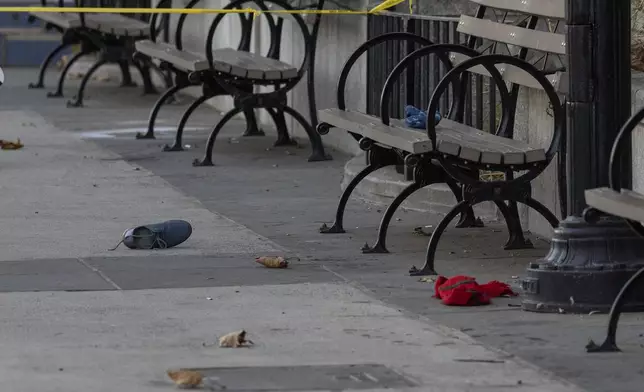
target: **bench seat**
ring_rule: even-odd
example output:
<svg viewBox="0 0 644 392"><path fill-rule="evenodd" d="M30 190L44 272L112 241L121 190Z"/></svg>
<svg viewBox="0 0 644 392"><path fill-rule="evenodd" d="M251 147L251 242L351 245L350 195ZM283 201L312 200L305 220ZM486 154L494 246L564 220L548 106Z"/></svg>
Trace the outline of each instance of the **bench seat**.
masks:
<svg viewBox="0 0 644 392"><path fill-rule="evenodd" d="M131 18L118 14L91 14L85 14L85 27L98 31L119 36L128 36L143 37L149 35L149 24L145 22ZM48 23L55 25L64 29L82 28L81 19L79 13L60 13L38 12L31 12L30 15Z"/></svg>
<svg viewBox="0 0 644 392"><path fill-rule="evenodd" d="M185 50L178 50L174 44L161 42L154 42L150 40L140 40L134 43L136 51L147 56L172 64L177 68L186 71L204 71L210 69L205 55L200 54Z"/></svg>
<svg viewBox="0 0 644 392"><path fill-rule="evenodd" d="M294 67L281 61L267 58L257 54L228 48L214 50L214 66L216 71L243 78L257 80L275 81L286 80L297 77L299 71ZM185 50L178 50L173 44L158 42L153 42L149 40L142 40L135 43L136 50L145 55L170 63L180 69L188 71L204 71L210 69L205 54L200 54Z"/></svg>
<svg viewBox="0 0 644 392"><path fill-rule="evenodd" d="M38 19L64 29L80 28L81 24L80 15L77 13L61 13L39 12L30 12L30 15Z"/></svg>
<svg viewBox="0 0 644 392"><path fill-rule="evenodd" d="M474 163L497 165L518 165L543 162L547 161L545 150L541 148L534 148L523 142L494 135L448 119L443 119L436 127L438 153L456 157ZM370 139L376 142L414 154L420 154L434 151L432 144L424 130L410 128L405 125L404 121L391 119L390 126L383 125L380 118L355 111L345 111L338 109L325 109L318 112L320 121Z"/></svg>
<svg viewBox="0 0 644 392"><path fill-rule="evenodd" d="M88 14L86 21L86 27L92 29L105 33L120 36L146 37L149 36L149 24L146 22L128 17L123 15L112 13L105 14Z"/></svg>
<svg viewBox="0 0 644 392"><path fill-rule="evenodd" d="M608 214L640 222L644 222L644 195L630 190L624 190L618 192L610 188L598 188L585 191L585 198L588 205Z"/></svg>
<svg viewBox="0 0 644 392"><path fill-rule="evenodd" d="M296 67L281 61L265 57L254 53L228 48L214 50L214 66L216 71L248 79L274 81L292 79L298 77L298 71Z"/></svg>

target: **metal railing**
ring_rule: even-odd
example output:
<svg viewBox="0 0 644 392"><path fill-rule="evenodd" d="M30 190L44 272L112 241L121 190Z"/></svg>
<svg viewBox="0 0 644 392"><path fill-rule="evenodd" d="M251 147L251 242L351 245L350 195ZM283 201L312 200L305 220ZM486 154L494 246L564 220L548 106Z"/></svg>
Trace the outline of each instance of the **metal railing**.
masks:
<svg viewBox="0 0 644 392"><path fill-rule="evenodd" d="M466 36L457 32L459 17L413 15L391 12L381 15L368 15L367 34L369 39L384 33L397 32L408 32L423 36L435 43L465 43ZM407 70L396 84L393 91L400 91L393 95L389 112L397 118L402 118L404 106L408 104L421 108L426 108L436 85L446 73L446 69L436 56L422 58ZM417 48L413 43L395 42L388 41L370 50L367 56L367 113L379 116L380 94L388 74L400 60ZM491 88L490 78L472 74L466 97L464 119L466 124L487 131L496 130L499 119L498 114L500 110L497 100L496 88ZM442 97L440 106L441 114L447 113L451 99L451 91L447 91Z"/></svg>

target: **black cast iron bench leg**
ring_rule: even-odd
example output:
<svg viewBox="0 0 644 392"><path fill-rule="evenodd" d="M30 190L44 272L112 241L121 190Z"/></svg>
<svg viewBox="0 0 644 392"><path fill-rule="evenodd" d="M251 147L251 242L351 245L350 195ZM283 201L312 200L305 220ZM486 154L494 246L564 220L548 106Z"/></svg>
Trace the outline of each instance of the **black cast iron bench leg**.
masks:
<svg viewBox="0 0 644 392"><path fill-rule="evenodd" d="M73 56L71 58L65 66L59 76L56 91L54 92L48 92L47 95L48 98L54 98L63 97L64 83L68 73L72 66L82 57L92 53L96 51L82 51L77 53Z"/></svg>
<svg viewBox="0 0 644 392"><path fill-rule="evenodd" d="M601 345L598 345L591 340L586 347L587 352L617 352L621 351L616 344L616 334L620 316L622 312L622 308L626 300L630 297L633 290L638 285L642 283L641 281L644 276L644 268L641 268L627 281L620 291L612 305L609 315L609 321L607 335L604 341Z"/></svg>
<svg viewBox="0 0 644 392"><path fill-rule="evenodd" d="M162 106L170 100L176 93L182 89L187 87L189 85L176 84L164 92L159 98L156 102L151 111L149 116L147 129L146 133L142 134L137 132L135 136L136 139L155 139L154 130L155 123L159 113Z"/></svg>
<svg viewBox="0 0 644 392"><path fill-rule="evenodd" d="M182 116L180 120L175 138L174 144L170 147L168 144L164 145L163 151L167 152L176 151L183 151L182 140L183 132L189 118L196 109L205 102L213 96L210 95L202 95L193 102L187 109Z"/></svg>
<svg viewBox="0 0 644 392"><path fill-rule="evenodd" d="M44 88L44 81L46 72L54 58L64 49L72 44L66 43L61 43L49 53L41 65L39 71L38 79L36 83L29 83L28 88L33 89L40 89Z"/></svg>
<svg viewBox="0 0 644 392"><path fill-rule="evenodd" d="M447 228L450 222L459 214L465 212L469 208L484 201L492 201L490 200L484 200L473 202L469 198L460 202L448 212L448 214L442 219L433 232L428 245L426 255L425 265L420 270L414 266L409 270L410 276L415 276L436 275L435 266L435 257L439 241L443 233ZM551 225L554 229L559 226L559 219L546 207L535 199L529 197L519 202L521 202L544 217Z"/></svg>
<svg viewBox="0 0 644 392"><path fill-rule="evenodd" d="M297 142L291 138L288 132L288 128L286 123L284 111L278 109L270 108L267 110L275 124L278 137L274 144L275 147L284 146L290 146L297 145Z"/></svg>
<svg viewBox="0 0 644 392"><path fill-rule="evenodd" d="M74 101L67 101L67 107L83 107L84 90L86 89L87 84L91 78L94 73L102 66L108 63L108 59L101 57L98 61L93 64L84 76L82 80L78 91L75 97Z"/></svg>
<svg viewBox="0 0 644 392"><path fill-rule="evenodd" d="M118 63L120 69L122 77L122 81L121 82L120 87L137 87L137 85L132 79L132 78L129 66L129 62L125 60L118 61Z"/></svg>

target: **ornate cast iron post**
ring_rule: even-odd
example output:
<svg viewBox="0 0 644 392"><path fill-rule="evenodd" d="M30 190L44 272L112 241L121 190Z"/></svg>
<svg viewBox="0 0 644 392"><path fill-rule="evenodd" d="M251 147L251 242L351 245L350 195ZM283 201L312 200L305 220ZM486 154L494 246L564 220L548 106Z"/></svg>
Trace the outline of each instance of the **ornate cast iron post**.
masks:
<svg viewBox="0 0 644 392"><path fill-rule="evenodd" d="M566 11L569 84L569 93L566 98L567 120L567 164L568 216L555 231L549 253L537 263L531 263L522 285L526 292L523 302L524 310L543 312L567 312L584 313L594 310L607 311L622 286L637 269L644 265L644 243L621 219L585 212L584 190L607 185L609 155L615 136L631 113L630 30L630 0L567 0ZM644 288L642 286L626 308L630 310L644 310ZM629 155L622 163L622 173L630 180L631 160ZM630 181L624 187L630 189Z"/></svg>

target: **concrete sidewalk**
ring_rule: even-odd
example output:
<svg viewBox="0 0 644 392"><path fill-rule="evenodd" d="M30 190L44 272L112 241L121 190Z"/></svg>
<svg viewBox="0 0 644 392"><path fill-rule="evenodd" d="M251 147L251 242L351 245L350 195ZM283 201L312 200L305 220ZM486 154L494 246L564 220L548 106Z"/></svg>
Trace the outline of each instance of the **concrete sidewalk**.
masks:
<svg viewBox="0 0 644 392"><path fill-rule="evenodd" d="M8 83L0 89L0 103L15 109L1 112L0 138L22 138L24 150L0 152L0 217L3 229L0 239L0 347L0 379L8 392L158 391L174 389L163 372L170 367L209 368L207 384L213 390L340 390L497 391L501 390L550 392L583 390L510 354L488 348L457 329L441 326L417 309L432 310L437 302L431 298L431 285L404 276L405 264L421 255L424 238L409 238L393 255L362 257L356 249L372 234L381 213L376 208L352 205L349 217L351 235L321 239L314 226L331 213L338 194L342 161L307 164L305 149L270 149L270 137L238 141L240 126L228 127L216 148L216 168L194 168L188 163L201 152L205 131L187 132L186 142L195 148L183 153L160 153L160 146L168 140L136 141L118 130L144 122L152 100L112 86L92 87L87 109L67 109L61 101L44 99L44 92L25 89L27 73L7 71ZM489 244L499 240L496 229L486 228L464 237L448 236L440 253L442 270L449 272L466 265L483 280L500 271L508 277L523 266L499 263L497 257L514 258ZM193 238L180 247L165 251L106 251L128 226L169 218L187 219L195 225ZM248 349L221 349L212 345L221 334L244 328L257 345ZM252 261L260 254L297 254L301 259L285 270L264 269ZM481 257L463 261L464 250L478 250L476 238L498 267L480 275ZM483 310L497 318L513 319L505 299ZM444 314L461 312L478 329L480 310L439 308ZM195 126L212 124L213 114L206 109L192 121ZM183 107L174 105L163 110L163 122L175 120ZM86 139L91 130L114 130L113 138ZM401 218L404 225L414 225L426 218L410 214ZM392 230L392 244L403 238L403 230ZM401 307L401 297L410 300Z"/></svg>
<svg viewBox="0 0 644 392"><path fill-rule="evenodd" d="M400 378L397 389L448 391L511 389L525 391L576 391L574 387L553 380L511 358L489 351L457 332L412 319L342 283L328 284L291 284L214 288L72 293L3 293L0 341L4 354L0 359L0 380L13 391L156 391L165 385L164 369L174 367L280 366L381 364L409 376ZM149 256L172 257L179 267L182 258L192 255L285 252L280 246L218 214L210 212L151 173L122 161L116 156L48 125L36 112L2 111L0 139L19 135L27 146L24 150L0 153L0 181L3 185L0 214L4 229L0 240L1 262L35 259L46 269L50 259L140 256L127 258L132 265ZM164 251L105 251L118 239L117 235L128 225L177 217L193 222L196 233L187 245ZM258 344L247 350L227 350L202 346L215 342L217 335L242 328L247 329ZM290 390L289 383L312 390L320 386L290 379L277 389ZM121 286L100 268L93 270L118 290ZM368 389L387 388L375 377ZM33 263L25 273L38 273L42 268ZM258 387L266 381L257 379Z"/></svg>
<svg viewBox="0 0 644 392"><path fill-rule="evenodd" d="M0 359L0 376L4 386L13 392L54 391L132 391L140 392L170 390L170 383L164 373L167 368L244 367L247 373L260 375L254 379L241 376L227 380L226 390L333 390L356 389L373 391L383 389L447 392L456 391L527 391L572 392L581 390L550 378L510 357L489 351L461 333L407 317L397 309L386 306L345 284L300 284L295 285L129 291L120 292L3 294L0 340L4 354ZM396 377L386 376L376 369L364 381L357 383L324 374L324 365L360 366L367 364L384 366L395 371ZM304 377L275 380L269 372L255 368L269 366L318 368L325 385L317 385ZM218 335L245 328L256 345L248 349L225 349L214 346Z"/></svg>
<svg viewBox="0 0 644 392"><path fill-rule="evenodd" d="M3 186L0 201L0 217L4 227L10 227L0 238L0 260L109 256L118 257L133 253L123 246L112 253L106 250L117 244L123 231L131 226L174 218L189 220L194 227L194 233L188 246L167 250L164 255L201 255L214 253L265 252L280 249L277 245L222 216L207 210L197 201L178 192L160 178L137 166L124 162L117 156L50 126L36 112L16 111L2 111L0 115L0 139L14 139L19 136L26 146L22 151L0 153L0 182ZM153 251L140 251L136 255L149 256Z"/></svg>

